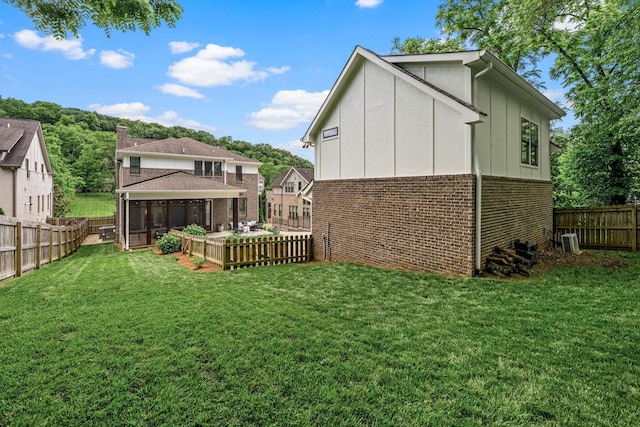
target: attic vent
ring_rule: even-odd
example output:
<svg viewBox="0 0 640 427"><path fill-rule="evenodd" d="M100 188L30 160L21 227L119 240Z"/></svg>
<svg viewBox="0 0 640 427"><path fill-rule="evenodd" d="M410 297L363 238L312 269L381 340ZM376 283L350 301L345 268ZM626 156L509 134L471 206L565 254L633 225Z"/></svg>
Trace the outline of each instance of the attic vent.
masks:
<svg viewBox="0 0 640 427"><path fill-rule="evenodd" d="M561 237L562 246L565 253L578 254L580 253L578 238L576 233L569 233L567 234L563 234Z"/></svg>
<svg viewBox="0 0 640 427"><path fill-rule="evenodd" d="M338 134L338 127L332 127L334 128L324 129L322 133L322 138L325 139L337 136Z"/></svg>
<svg viewBox="0 0 640 427"><path fill-rule="evenodd" d="M183 146L182 151L183 155L185 153L185 149Z"/></svg>

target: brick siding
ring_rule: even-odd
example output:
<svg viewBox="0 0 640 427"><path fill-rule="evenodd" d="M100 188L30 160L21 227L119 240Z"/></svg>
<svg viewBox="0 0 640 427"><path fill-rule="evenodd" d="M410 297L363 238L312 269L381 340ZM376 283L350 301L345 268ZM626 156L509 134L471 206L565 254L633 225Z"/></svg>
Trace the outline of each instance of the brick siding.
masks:
<svg viewBox="0 0 640 427"><path fill-rule="evenodd" d="M512 246L515 239L532 243L538 243L541 248L548 243L552 236L553 214L552 183L547 181L543 181L483 176L482 181L482 255L483 269L486 256L498 245L505 247Z"/></svg>
<svg viewBox="0 0 640 427"><path fill-rule="evenodd" d="M448 176L386 178L316 181L314 185L313 204L313 231L315 260L322 260L324 256L323 234L329 237L332 261L352 262L382 267L468 276L473 273L474 217L474 177L470 175L452 175Z"/></svg>

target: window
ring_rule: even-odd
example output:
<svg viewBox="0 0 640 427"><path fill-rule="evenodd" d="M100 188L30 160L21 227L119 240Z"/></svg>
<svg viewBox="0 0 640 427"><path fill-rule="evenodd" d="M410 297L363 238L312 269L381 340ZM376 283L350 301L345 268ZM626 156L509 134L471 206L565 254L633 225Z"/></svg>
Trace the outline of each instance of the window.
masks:
<svg viewBox="0 0 640 427"><path fill-rule="evenodd" d="M236 181L240 182L243 181L242 172L242 167L241 165L237 165L236 168Z"/></svg>
<svg viewBox="0 0 640 427"><path fill-rule="evenodd" d="M338 136L338 127L332 127L334 128L324 129L322 132L322 138L325 139L334 137Z"/></svg>
<svg viewBox="0 0 640 427"><path fill-rule="evenodd" d="M222 176L222 162L214 162L214 175L217 176Z"/></svg>
<svg viewBox="0 0 640 427"><path fill-rule="evenodd" d="M32 196L29 196L29 212L32 212Z"/></svg>
<svg viewBox="0 0 640 427"><path fill-rule="evenodd" d="M247 216L247 198L239 198L238 201L238 214L239 218L246 218ZM233 218L233 199L228 199L228 214L229 218Z"/></svg>
<svg viewBox="0 0 640 427"><path fill-rule="evenodd" d="M298 206L289 206L289 218L296 219L298 218Z"/></svg>
<svg viewBox="0 0 640 427"><path fill-rule="evenodd" d="M294 191L294 182L286 182L285 185L285 193L293 193Z"/></svg>
<svg viewBox="0 0 640 427"><path fill-rule="evenodd" d="M521 163L534 166L538 166L539 149L538 151L539 141L539 136L538 125L523 118L521 120Z"/></svg>
<svg viewBox="0 0 640 427"><path fill-rule="evenodd" d="M34 170L37 174L38 170L38 163L36 160L34 163Z"/></svg>
<svg viewBox="0 0 640 427"><path fill-rule="evenodd" d="M131 157L130 160L130 173L133 174L140 174L140 157Z"/></svg>
<svg viewBox="0 0 640 427"><path fill-rule="evenodd" d="M299 182L298 183L298 191L302 190L302 181L301 181Z"/></svg>
<svg viewBox="0 0 640 427"><path fill-rule="evenodd" d="M204 162L205 168L205 176L210 177L214 176L213 175L213 166L212 168L213 163L210 161L206 161Z"/></svg>
<svg viewBox="0 0 640 427"><path fill-rule="evenodd" d="M198 176L202 176L203 174L203 162L201 161L196 160L195 162L194 160L194 175Z"/></svg>
<svg viewBox="0 0 640 427"><path fill-rule="evenodd" d="M41 164L41 170L42 176L42 180L45 180L44 165L45 164Z"/></svg>
<svg viewBox="0 0 640 427"><path fill-rule="evenodd" d="M303 207L303 217L305 218L309 218L311 216L310 207L305 207L307 206Z"/></svg>
<svg viewBox="0 0 640 427"><path fill-rule="evenodd" d="M25 168L27 172L27 178L30 178L29 160L30 159L25 159Z"/></svg>

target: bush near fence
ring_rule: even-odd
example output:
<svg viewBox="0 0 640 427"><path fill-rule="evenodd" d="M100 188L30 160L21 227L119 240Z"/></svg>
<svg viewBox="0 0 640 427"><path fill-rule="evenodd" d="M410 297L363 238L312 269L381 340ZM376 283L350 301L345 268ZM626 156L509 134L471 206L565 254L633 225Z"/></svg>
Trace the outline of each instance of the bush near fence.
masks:
<svg viewBox="0 0 640 427"><path fill-rule="evenodd" d="M566 233L576 233L580 246L586 248L631 251L636 252L638 248L638 242L640 238L639 221L638 217L640 210L638 205L621 205L617 206L607 206L572 208L554 208L554 230L555 240L559 242L559 236Z"/></svg>
<svg viewBox="0 0 640 427"><path fill-rule="evenodd" d="M182 252L191 255L200 256L220 266L225 270L235 269L247 267L294 263L310 262L312 258L312 239L311 235L287 236L273 236L269 235L234 239L228 238L209 238L191 235L172 229L169 233L178 236L182 239Z"/></svg>
<svg viewBox="0 0 640 427"><path fill-rule="evenodd" d="M31 270L40 268L42 265L56 261L76 251L88 234L87 221L81 221L76 224L70 225L58 226L28 221L22 221L13 217L0 216L0 280L12 277L18 277Z"/></svg>

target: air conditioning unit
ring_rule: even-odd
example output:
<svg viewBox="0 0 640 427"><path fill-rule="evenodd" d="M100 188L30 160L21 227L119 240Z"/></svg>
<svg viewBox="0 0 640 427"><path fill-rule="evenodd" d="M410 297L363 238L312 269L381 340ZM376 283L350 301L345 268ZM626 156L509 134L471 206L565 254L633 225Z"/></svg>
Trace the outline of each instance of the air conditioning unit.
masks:
<svg viewBox="0 0 640 427"><path fill-rule="evenodd" d="M562 248L565 253L578 254L580 253L578 238L576 233L568 233L561 236Z"/></svg>

